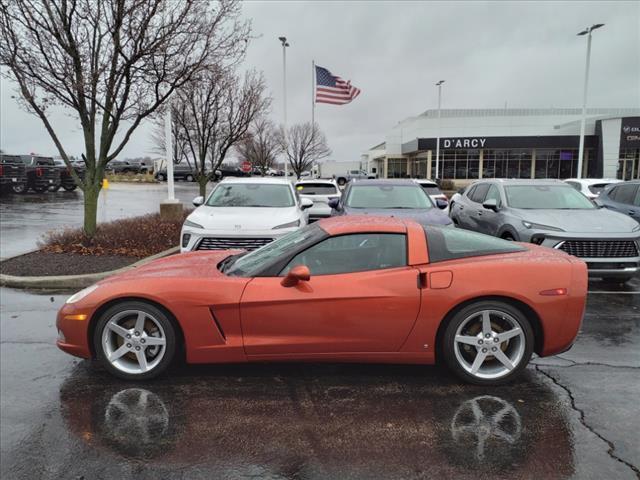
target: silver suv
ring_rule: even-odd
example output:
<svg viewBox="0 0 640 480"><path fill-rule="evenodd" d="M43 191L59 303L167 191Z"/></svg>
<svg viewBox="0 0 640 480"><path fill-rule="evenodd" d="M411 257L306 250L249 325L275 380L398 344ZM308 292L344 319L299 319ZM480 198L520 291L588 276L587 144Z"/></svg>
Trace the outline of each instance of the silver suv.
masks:
<svg viewBox="0 0 640 480"><path fill-rule="evenodd" d="M497 180L480 180L467 187L463 194L456 196L450 207L450 217L457 226L510 240L528 242L561 250L578 257L586 262L591 276L623 282L631 279L640 272L640 224L627 216L598 207L571 186L556 180Z"/></svg>

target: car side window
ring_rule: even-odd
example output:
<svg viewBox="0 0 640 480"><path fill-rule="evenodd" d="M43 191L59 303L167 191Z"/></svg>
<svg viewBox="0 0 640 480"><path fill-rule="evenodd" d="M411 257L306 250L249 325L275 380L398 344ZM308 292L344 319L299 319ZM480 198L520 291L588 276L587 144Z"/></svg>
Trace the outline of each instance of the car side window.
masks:
<svg viewBox="0 0 640 480"><path fill-rule="evenodd" d="M469 196L471 200L477 203L482 203L486 195L490 185L486 183L478 184L473 191Z"/></svg>
<svg viewBox="0 0 640 480"><path fill-rule="evenodd" d="M459 192L459 193L464 194L470 199L472 198L470 197L474 194L476 187L476 185L474 185L467 191L463 192Z"/></svg>
<svg viewBox="0 0 640 480"><path fill-rule="evenodd" d="M367 233L363 234L353 234L330 237L312 246L296 255L279 274L284 277L294 266L303 265L308 267L312 275L326 275L384 269L406 266L407 262L407 255L406 236L402 234L376 233Z"/></svg>
<svg viewBox="0 0 640 480"><path fill-rule="evenodd" d="M494 185L490 185L489 189L485 197L482 201L482 202L486 202L486 201L491 199L495 200L497 205L500 206L501 204L501 199L500 194L498 188Z"/></svg>

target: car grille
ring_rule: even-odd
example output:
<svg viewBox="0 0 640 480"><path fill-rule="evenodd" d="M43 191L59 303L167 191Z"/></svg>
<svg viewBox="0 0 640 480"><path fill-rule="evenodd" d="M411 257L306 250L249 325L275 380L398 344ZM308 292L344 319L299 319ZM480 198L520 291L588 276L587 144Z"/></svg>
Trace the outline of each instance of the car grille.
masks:
<svg viewBox="0 0 640 480"><path fill-rule="evenodd" d="M611 241L599 240L570 240L560 244L557 248L573 256L587 258L610 258L633 257L638 256L638 249L635 241L621 241L615 240Z"/></svg>
<svg viewBox="0 0 640 480"><path fill-rule="evenodd" d="M263 246L273 241L273 238L222 238L204 237L197 246L197 250L216 250L235 249L254 250Z"/></svg>

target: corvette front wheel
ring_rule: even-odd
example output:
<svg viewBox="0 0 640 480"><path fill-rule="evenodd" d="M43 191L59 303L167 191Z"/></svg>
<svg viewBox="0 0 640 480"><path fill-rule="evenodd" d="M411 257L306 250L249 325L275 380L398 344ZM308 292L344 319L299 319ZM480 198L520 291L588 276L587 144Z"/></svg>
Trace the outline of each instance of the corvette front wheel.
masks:
<svg viewBox="0 0 640 480"><path fill-rule="evenodd" d="M133 301L126 301L110 307L98 320L94 335L94 344L97 358L104 368L117 377L129 380L144 380L158 376L167 368L173 359L176 347L176 335L174 326L165 313L157 307L143 302Z"/></svg>
<svg viewBox="0 0 640 480"><path fill-rule="evenodd" d="M443 338L442 351L448 367L460 378L470 383L481 385L499 385L510 381L521 373L529 361L533 351L534 337L531 326L525 315L510 304L498 301L483 301L469 305L455 314L447 326Z"/></svg>

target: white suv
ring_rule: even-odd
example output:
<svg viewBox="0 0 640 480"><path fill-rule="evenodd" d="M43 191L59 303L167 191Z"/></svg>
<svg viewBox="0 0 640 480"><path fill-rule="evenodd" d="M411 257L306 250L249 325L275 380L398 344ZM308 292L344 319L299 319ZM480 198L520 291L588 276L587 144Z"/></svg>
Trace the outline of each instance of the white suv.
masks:
<svg viewBox="0 0 640 480"><path fill-rule="evenodd" d="M239 249L252 250L262 246L285 234L308 224L308 214L306 210L314 204L310 199L300 199L290 182L286 179L274 178L236 178L228 177L219 182L205 201L203 197L196 197L193 202L197 208L185 220L181 233L181 251Z"/></svg>

